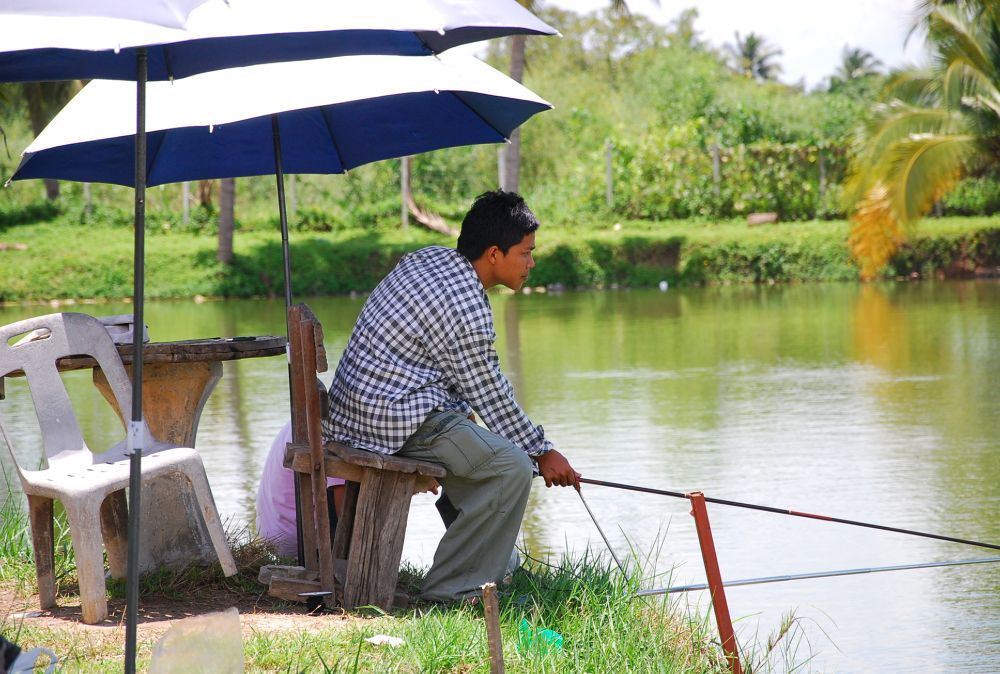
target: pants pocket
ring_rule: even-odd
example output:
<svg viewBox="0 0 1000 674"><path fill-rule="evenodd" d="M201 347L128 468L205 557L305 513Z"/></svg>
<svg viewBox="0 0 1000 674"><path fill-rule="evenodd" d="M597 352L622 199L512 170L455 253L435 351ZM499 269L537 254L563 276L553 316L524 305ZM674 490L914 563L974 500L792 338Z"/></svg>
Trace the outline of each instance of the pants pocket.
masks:
<svg viewBox="0 0 1000 674"><path fill-rule="evenodd" d="M510 443L506 440L466 419L462 421L441 434L439 443L450 446L449 450L441 449L451 454L452 473L461 477L471 477L485 465L493 461L502 447Z"/></svg>

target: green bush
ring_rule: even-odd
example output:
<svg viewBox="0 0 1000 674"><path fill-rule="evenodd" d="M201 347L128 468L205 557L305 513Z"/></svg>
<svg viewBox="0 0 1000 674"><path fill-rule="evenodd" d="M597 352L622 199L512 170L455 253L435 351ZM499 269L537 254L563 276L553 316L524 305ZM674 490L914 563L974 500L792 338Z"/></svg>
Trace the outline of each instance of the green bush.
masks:
<svg viewBox="0 0 1000 674"><path fill-rule="evenodd" d="M687 134L675 128L665 133L648 135L637 144L624 142L616 147L614 168L615 184L615 211L626 217L640 219L721 218L744 217L751 212L776 212L782 221L842 217L837 208L836 194L845 169L845 151L839 147L812 145L784 144L760 141L753 144L719 148L719 182L715 182L712 149L704 150L692 144L676 145L677 136ZM599 197L595 192L604 185L591 184L590 203ZM826 193L820 194L821 160Z"/></svg>
<svg viewBox="0 0 1000 674"><path fill-rule="evenodd" d="M964 179L959 182L954 189L942 199L943 212L947 215L989 215L1000 212L1000 184L997 180L997 175Z"/></svg>

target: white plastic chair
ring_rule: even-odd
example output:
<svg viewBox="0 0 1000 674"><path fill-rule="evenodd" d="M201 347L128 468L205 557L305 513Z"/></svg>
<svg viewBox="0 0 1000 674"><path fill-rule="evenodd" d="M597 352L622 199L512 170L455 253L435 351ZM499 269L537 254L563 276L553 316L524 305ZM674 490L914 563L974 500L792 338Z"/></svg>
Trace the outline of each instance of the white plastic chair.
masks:
<svg viewBox="0 0 1000 674"><path fill-rule="evenodd" d="M59 500L65 509L77 563L83 622L94 624L108 616L102 548L102 532L112 577L123 578L126 574L127 546L127 510L125 494L130 470L124 439L104 453L94 454L85 443L64 384L57 370L56 359L78 355L92 356L103 371L120 408L127 416L131 403L131 384L111 337L98 319L79 313L60 313L33 318L0 327L0 377L19 370L26 375L39 425L47 468L36 470L25 469L18 461L6 429L1 429L29 502L29 512L41 608L55 606L53 500ZM157 477L180 474L187 478L178 482L189 486L226 577L237 572L214 501L201 458L194 449L173 446L154 440L143 421L142 481L146 482ZM147 512L143 518L147 523L152 519Z"/></svg>

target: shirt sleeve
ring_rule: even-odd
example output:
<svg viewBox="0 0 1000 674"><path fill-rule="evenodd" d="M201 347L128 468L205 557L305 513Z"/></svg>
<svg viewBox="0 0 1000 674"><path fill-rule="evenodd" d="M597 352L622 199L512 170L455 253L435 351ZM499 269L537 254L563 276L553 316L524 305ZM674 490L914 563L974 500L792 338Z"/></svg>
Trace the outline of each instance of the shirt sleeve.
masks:
<svg viewBox="0 0 1000 674"><path fill-rule="evenodd" d="M543 454L553 449L552 443L545 438L542 426L534 425L514 398L513 387L501 371L491 335L482 331L460 331L444 351L440 365L452 389L470 404L490 430L505 437L532 456Z"/></svg>

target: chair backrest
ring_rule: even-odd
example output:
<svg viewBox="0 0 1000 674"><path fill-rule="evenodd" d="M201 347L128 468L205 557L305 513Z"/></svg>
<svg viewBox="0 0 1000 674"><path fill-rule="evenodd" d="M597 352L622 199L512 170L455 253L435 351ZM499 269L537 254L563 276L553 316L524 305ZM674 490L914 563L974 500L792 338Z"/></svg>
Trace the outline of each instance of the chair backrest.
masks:
<svg viewBox="0 0 1000 674"><path fill-rule="evenodd" d="M288 312L293 443L310 444L309 431L310 424L314 434L318 433L320 421L320 403L316 383L316 374L328 370L322 325L307 304L298 304L289 308Z"/></svg>
<svg viewBox="0 0 1000 674"><path fill-rule="evenodd" d="M90 356L103 371L121 409L127 414L131 404L131 384L116 348L104 325L96 318L80 313L56 313L24 320L0 327L0 377L21 370L26 376L43 440L43 447L50 466L72 464L90 465L94 458L84 440L66 388L57 368L57 360L70 356ZM149 437L148 429L144 429L144 437Z"/></svg>

